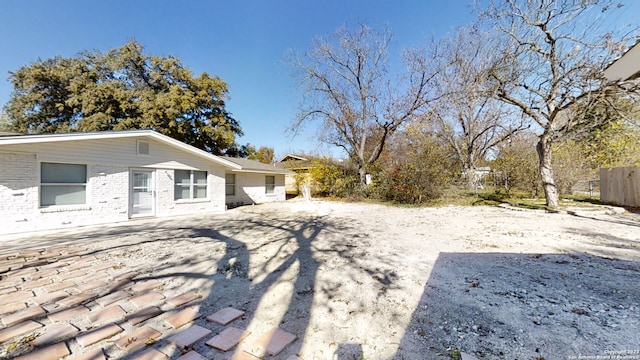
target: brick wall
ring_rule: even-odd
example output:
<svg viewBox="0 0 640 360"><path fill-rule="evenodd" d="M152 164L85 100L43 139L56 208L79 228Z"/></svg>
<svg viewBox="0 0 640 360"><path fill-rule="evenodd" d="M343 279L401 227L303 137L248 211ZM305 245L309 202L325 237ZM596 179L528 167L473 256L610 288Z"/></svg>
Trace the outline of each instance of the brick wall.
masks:
<svg viewBox="0 0 640 360"><path fill-rule="evenodd" d="M39 208L39 167L38 156L34 154L15 152L0 152L0 228L0 234L6 234L30 231L52 229L127 221L129 217L129 183L130 171L129 167L122 165L87 164L87 204ZM174 201L174 169L154 169L156 196L156 216L167 216L206 212L221 212L225 210L224 180L224 169L211 167L208 170L208 196L206 200Z"/></svg>
<svg viewBox="0 0 640 360"><path fill-rule="evenodd" d="M275 188L273 194L266 194L265 188L266 174L254 173L236 173L236 184L235 195L231 196L226 196L226 203L232 206L238 205L255 204L278 201L283 201L286 199L285 186L285 175L275 175Z"/></svg>
<svg viewBox="0 0 640 360"><path fill-rule="evenodd" d="M220 169L211 168L207 169L208 176L207 199L184 200L174 201L174 169L159 169L155 172L156 182L156 216L162 216L179 215L203 212L219 212L224 211L224 171Z"/></svg>
<svg viewBox="0 0 640 360"><path fill-rule="evenodd" d="M23 227L28 228L27 220L33 216L37 211L38 195L38 168L35 154L17 153L6 153L0 152L0 216L2 219L0 233L8 232L11 227Z"/></svg>

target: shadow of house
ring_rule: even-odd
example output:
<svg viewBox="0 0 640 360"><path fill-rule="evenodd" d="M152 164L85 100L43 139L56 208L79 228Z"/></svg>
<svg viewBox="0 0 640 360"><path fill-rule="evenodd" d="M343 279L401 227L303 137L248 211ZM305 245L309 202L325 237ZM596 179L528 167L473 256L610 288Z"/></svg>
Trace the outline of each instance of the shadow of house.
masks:
<svg viewBox="0 0 640 360"><path fill-rule="evenodd" d="M483 358L531 359L535 358L558 359L576 358L580 355L603 355L606 349L626 349L640 342L640 334L636 330L640 320L636 299L640 296L640 291L636 285L640 280L640 267L637 263L579 254L445 253L440 253L394 359L450 359L453 352L461 351Z"/></svg>

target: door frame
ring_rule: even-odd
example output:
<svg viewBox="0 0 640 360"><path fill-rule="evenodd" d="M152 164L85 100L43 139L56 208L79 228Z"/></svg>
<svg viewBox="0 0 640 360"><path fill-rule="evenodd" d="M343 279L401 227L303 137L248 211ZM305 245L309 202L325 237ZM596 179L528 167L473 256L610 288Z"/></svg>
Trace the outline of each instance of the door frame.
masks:
<svg viewBox="0 0 640 360"><path fill-rule="evenodd" d="M150 217L154 217L156 213L156 200L157 202L156 193L156 173L155 169L141 168L130 168L129 173L129 218ZM141 172L149 173L151 177L150 185L151 189L152 196L151 211L147 213L141 214L134 214L134 173Z"/></svg>

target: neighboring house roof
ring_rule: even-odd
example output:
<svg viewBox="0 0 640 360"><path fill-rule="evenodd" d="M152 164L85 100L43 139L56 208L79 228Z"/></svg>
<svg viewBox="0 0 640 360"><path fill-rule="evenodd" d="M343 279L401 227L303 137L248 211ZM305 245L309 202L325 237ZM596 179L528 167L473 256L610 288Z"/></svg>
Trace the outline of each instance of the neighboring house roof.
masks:
<svg viewBox="0 0 640 360"><path fill-rule="evenodd" d="M632 80L640 78L640 39L619 58L605 68L604 73L607 80L618 81Z"/></svg>
<svg viewBox="0 0 640 360"><path fill-rule="evenodd" d="M15 133L11 132L0 131L0 136L15 136L20 135L19 133Z"/></svg>
<svg viewBox="0 0 640 360"><path fill-rule="evenodd" d="M241 168L237 163L229 161L219 156L217 156L152 130L125 130L123 131L112 131L83 133L79 132L75 133L56 134L26 135L0 137L0 147L8 145L59 142L89 140L96 140L117 138L138 137L150 138L175 148L185 151L194 155L214 162L225 167L233 169L239 169Z"/></svg>
<svg viewBox="0 0 640 360"><path fill-rule="evenodd" d="M288 154L282 158L279 162L283 167L290 170L301 171L306 171L313 167L312 160L301 156L294 155Z"/></svg>
<svg viewBox="0 0 640 360"><path fill-rule="evenodd" d="M290 154L287 154L281 159L277 162L284 162L293 160L304 161L308 161L308 159L301 156L294 155Z"/></svg>
<svg viewBox="0 0 640 360"><path fill-rule="evenodd" d="M288 170L281 167L280 164L268 164L262 163L258 161L242 158L222 157L227 160L235 163L241 167L241 169L237 169L232 172L236 172L263 173L278 174L294 174L294 172Z"/></svg>

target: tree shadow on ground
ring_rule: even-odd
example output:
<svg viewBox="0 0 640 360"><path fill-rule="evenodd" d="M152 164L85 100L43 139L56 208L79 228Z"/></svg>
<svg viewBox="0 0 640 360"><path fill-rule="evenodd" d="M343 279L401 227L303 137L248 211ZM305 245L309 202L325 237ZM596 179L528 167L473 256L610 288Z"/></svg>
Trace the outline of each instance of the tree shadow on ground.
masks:
<svg viewBox="0 0 640 360"><path fill-rule="evenodd" d="M640 265L636 262L615 260L579 253L557 254L460 253L440 253L394 359L450 359L453 353L460 351L475 355L481 359L507 358L534 359L566 359L572 356L606 356L605 350L635 349L640 342L640 334L636 330L640 324L640 311L637 304L640 290L637 285L640 280Z"/></svg>
<svg viewBox="0 0 640 360"><path fill-rule="evenodd" d="M226 359L245 351L256 354L260 354L255 345L262 334L273 328L279 328L295 335L297 339L272 359L284 359L301 352L309 326L314 307L331 307L316 296L320 293L322 299L332 299L337 296L341 283L334 287L317 284L318 269L328 260L341 259L345 266L344 270L351 278L368 274L385 286L380 286L381 297L388 288L394 288L396 277L393 271L384 268L385 259L380 259L380 267L370 268L359 266L356 259L365 255L365 246L356 238L349 238L350 226L334 218L319 216L284 217L277 214L251 215L242 218L192 227L180 227L185 232L178 237L218 244L221 251L207 259L206 280L210 285L208 293L199 303L201 313L206 316L229 306L246 312L242 319L227 326L222 326L199 318L195 323L213 330L214 335L229 326L250 330L251 334L234 349L225 354L199 343L193 349L205 356ZM166 263L145 276L137 277L136 281L181 277L202 277L198 274L187 275L174 271L180 264ZM346 359L350 353L339 347L336 353L339 359ZM198 262L191 256L182 260L186 265ZM175 349L172 358L182 353L186 349Z"/></svg>
<svg viewBox="0 0 640 360"><path fill-rule="evenodd" d="M378 290L378 297L383 298L387 291L400 289L393 259L378 257L375 267L368 267L358 260L363 257L376 258L375 254L368 253L366 239L352 229L351 225L337 218L314 215L246 214L233 217L191 217L155 220L115 227L100 227L48 233L42 240L25 242L19 249L65 245L76 252L58 256L57 261L72 263L80 257L94 257L116 268L123 267L119 275L124 279L108 286L108 290L79 303L79 306L94 307L93 300L122 291L133 293L130 286L159 280L163 286L135 293L140 296L153 292L183 293L194 292L203 295L200 299L180 306L172 312L196 305L203 316L192 323L212 330L212 334L192 347L207 358L226 359L245 351L254 351L257 338L275 326L296 335L297 339L276 356L266 356L271 359L283 359L302 352L308 334L328 329L310 329L311 316L319 307L328 312L335 311L351 299L344 298L345 289L339 281L318 281L320 267L328 263L340 263L346 280L357 282L363 277L371 279ZM190 326L186 325L178 330L161 328L163 335L145 348L124 354L111 340L102 345L105 355L126 358L134 356L150 347L160 350L174 359L186 351L169 344L167 337ZM204 345L204 341L231 325L248 330L252 333L233 350L224 353ZM244 311L246 316L226 326L207 321L205 317L228 306ZM350 359L362 355L362 346L356 343L339 344L325 353L325 358ZM116 322L127 331L132 331L124 318ZM67 308L47 308L48 316ZM364 311L364 304L350 304L357 311ZM59 339L74 344L71 337Z"/></svg>

